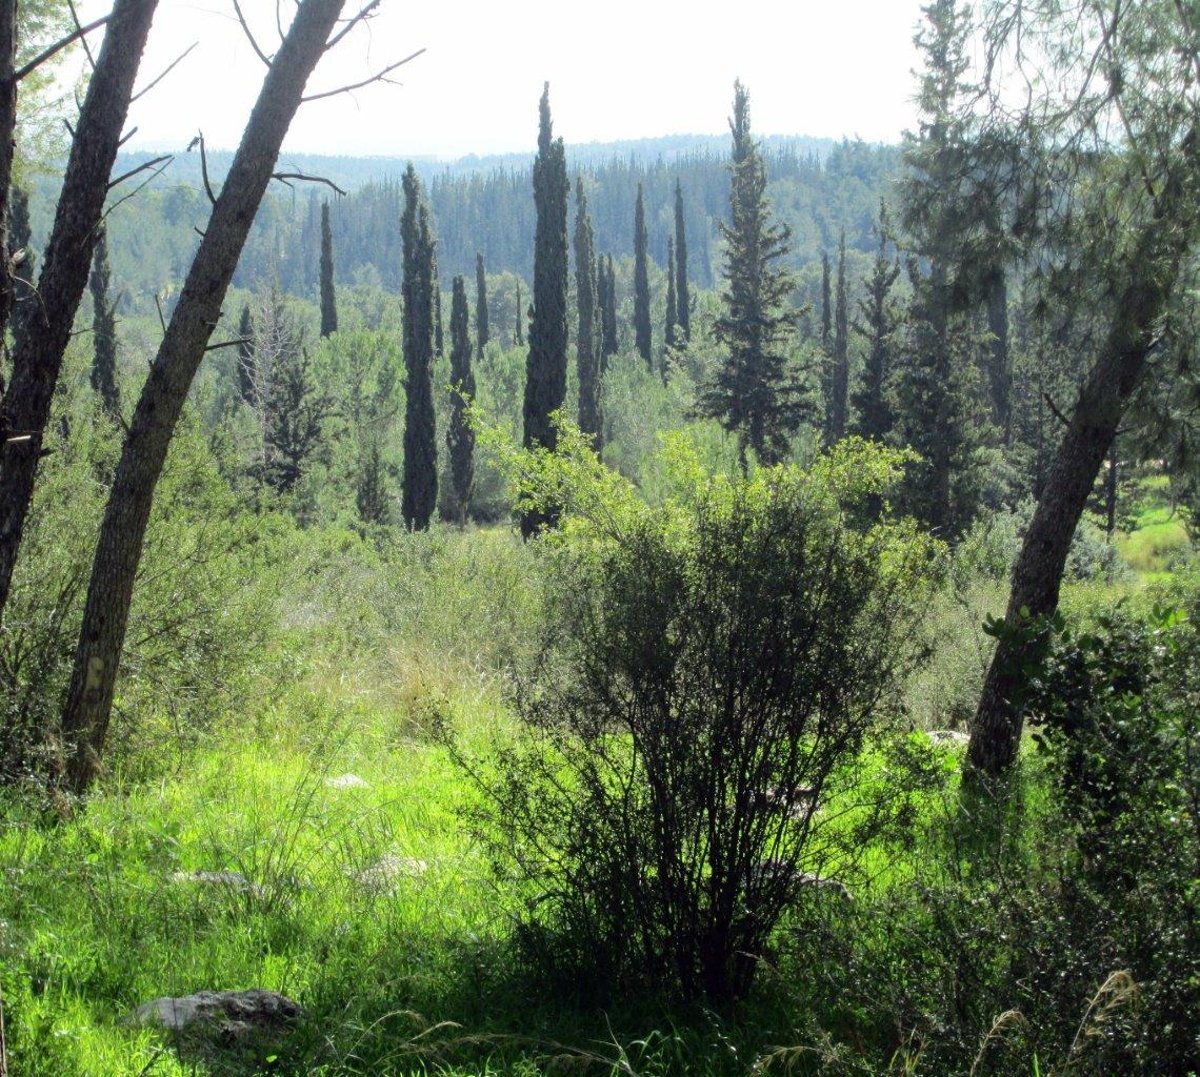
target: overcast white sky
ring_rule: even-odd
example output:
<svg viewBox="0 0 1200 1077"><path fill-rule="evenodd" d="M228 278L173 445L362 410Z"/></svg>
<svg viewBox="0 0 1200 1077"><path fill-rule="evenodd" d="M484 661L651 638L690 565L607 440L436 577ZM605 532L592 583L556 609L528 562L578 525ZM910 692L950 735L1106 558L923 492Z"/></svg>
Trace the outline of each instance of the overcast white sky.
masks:
<svg viewBox="0 0 1200 1077"><path fill-rule="evenodd" d="M378 16L325 59L310 83L310 91L361 80L366 73L423 47L427 52L396 73L400 86L379 85L302 107L285 146L296 153L457 156L532 149L536 140L538 100L544 80L550 80L555 132L571 144L682 133L724 133L736 76L750 89L753 125L757 134L795 134L893 141L913 122L913 35L921 0L727 0L723 4L669 0L489 0L425 3L383 0ZM264 73L234 19L231 0L161 0L142 69L142 84L153 78L193 41L199 45L160 86L134 105L131 121L140 128L130 148L178 150L200 129L213 148L234 148ZM275 0L242 0L266 47L275 39ZM104 12L107 0L86 0L81 9L85 19Z"/></svg>

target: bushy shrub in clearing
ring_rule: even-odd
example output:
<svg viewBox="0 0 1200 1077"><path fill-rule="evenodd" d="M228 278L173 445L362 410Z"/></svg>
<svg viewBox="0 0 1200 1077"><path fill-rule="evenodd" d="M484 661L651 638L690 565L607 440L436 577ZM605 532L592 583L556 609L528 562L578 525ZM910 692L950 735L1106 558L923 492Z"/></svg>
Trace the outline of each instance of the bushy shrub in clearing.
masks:
<svg viewBox="0 0 1200 1077"><path fill-rule="evenodd" d="M857 442L803 471L792 468L761 470L744 479L710 478L676 440L667 447L678 492L651 510L568 431L562 455L527 458L525 493L563 507L560 532L543 538L551 577L547 615L536 664L516 693L521 732L489 761L463 759L483 794L474 819L500 873L518 882L525 904L524 936L542 957L587 968L599 983L649 988L685 998L731 999L745 994L772 931L803 894L839 894L827 875L836 869L836 842L820 807L855 782L854 762L867 740L898 716L896 682L911 657L910 641L933 544L908 524L871 517L870 509L900 473L899 456Z"/></svg>

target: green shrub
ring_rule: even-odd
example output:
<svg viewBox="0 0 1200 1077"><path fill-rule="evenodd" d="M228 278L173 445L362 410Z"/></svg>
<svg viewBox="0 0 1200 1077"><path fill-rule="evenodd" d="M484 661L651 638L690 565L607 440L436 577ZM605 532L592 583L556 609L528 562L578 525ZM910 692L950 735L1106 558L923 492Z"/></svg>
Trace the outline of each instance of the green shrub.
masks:
<svg viewBox="0 0 1200 1077"><path fill-rule="evenodd" d="M526 488L565 508L560 534L546 538L551 576L548 614L535 665L515 695L522 733L487 762L462 758L484 796L473 817L502 877L516 879L526 900L523 939L542 964L589 969L593 984L637 986L688 998L730 999L744 995L779 918L807 895L842 892L826 878L837 860L835 832L817 808L861 780L854 764L867 739L897 718L893 688L912 655L909 642L932 545L906 523L865 523L866 508L899 474L899 457L855 442L805 473L789 467L760 471L743 481L706 477L677 441L674 447L677 495L651 510L567 432L566 457L534 456Z"/></svg>

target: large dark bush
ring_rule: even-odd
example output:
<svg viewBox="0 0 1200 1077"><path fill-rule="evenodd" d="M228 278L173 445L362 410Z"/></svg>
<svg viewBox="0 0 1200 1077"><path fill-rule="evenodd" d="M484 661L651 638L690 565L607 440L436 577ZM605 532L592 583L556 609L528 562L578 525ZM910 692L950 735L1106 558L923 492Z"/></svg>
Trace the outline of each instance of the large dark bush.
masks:
<svg viewBox="0 0 1200 1077"><path fill-rule="evenodd" d="M565 498L561 472L553 496L568 507L562 536L547 541L553 584L537 668L516 693L521 732L492 762L471 764L485 795L475 818L501 873L517 880L526 900L523 933L544 959L588 967L599 984L646 987L687 998L730 999L746 993L756 964L781 916L803 898L844 901L847 893L828 876L839 870L837 833L850 829L847 816L832 822L824 804L846 803L867 738L896 718L894 684L910 658L915 596L931 551L908 526L866 522L864 507L897 473L896 459L859 445L805 473L784 468L762 471L747 480L692 476L668 502L651 511L616 479L586 469L586 495Z"/></svg>

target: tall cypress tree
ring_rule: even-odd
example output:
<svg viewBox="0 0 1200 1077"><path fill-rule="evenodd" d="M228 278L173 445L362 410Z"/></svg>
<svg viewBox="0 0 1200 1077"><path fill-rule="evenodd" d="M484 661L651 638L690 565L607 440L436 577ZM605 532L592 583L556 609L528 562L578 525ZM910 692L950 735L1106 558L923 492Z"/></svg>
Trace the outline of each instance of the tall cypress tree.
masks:
<svg viewBox="0 0 1200 1077"><path fill-rule="evenodd" d="M488 304L484 261L482 253L476 252L476 301L475 305L476 327L476 352L478 359L482 360L484 350L490 339ZM452 334L453 332L453 310L452 312Z"/></svg>
<svg viewBox="0 0 1200 1077"><path fill-rule="evenodd" d="M443 358L445 354L444 345L444 326L442 306L442 294L440 286L440 275L435 246L433 253L433 266L432 270L434 306L434 331L435 353L437 358Z"/></svg>
<svg viewBox="0 0 1200 1077"><path fill-rule="evenodd" d="M551 414L562 407L565 397L568 335L567 312L568 272L567 203L569 189L563 140L553 138L548 81L540 101L538 150L533 169L533 184L536 213L532 318L530 326L523 413L524 425L523 443L526 448L541 447L553 451L557 445L557 432L550 419ZM520 527L525 538L556 521L556 512L524 512Z"/></svg>
<svg viewBox="0 0 1200 1077"><path fill-rule="evenodd" d="M321 238L319 274L320 294L320 335L324 338L337 331L338 325L335 288L330 214L328 202L323 202L321 209L320 236Z"/></svg>
<svg viewBox="0 0 1200 1077"><path fill-rule="evenodd" d="M596 448L600 447L602 424L600 391L599 338L596 313L597 292L593 226L588 213L588 204L581 177L576 178L576 216L574 238L576 270L577 323L576 346L579 392L578 421L580 430L591 437Z"/></svg>
<svg viewBox="0 0 1200 1077"><path fill-rule="evenodd" d="M619 347L617 324L617 308L615 274L611 253L605 257L601 275L605 281L604 293L605 301L603 308L601 331L601 371L607 371L607 360L618 353Z"/></svg>
<svg viewBox="0 0 1200 1077"><path fill-rule="evenodd" d="M824 409L822 435L824 444L828 445L832 443L832 420L834 411L833 394L832 329L832 304L831 269L828 253L823 250L821 254L822 272L821 298L820 371L820 385Z"/></svg>
<svg viewBox="0 0 1200 1077"><path fill-rule="evenodd" d="M434 245L420 183L414 168L410 162L403 178L405 206L401 224L403 251L404 356L406 375L405 429L403 438L402 513L406 526L413 531L427 528L437 502L437 471L435 423L432 386L434 296Z"/></svg>
<svg viewBox="0 0 1200 1077"><path fill-rule="evenodd" d="M257 379L254 344L254 325L250 307L247 303L241 315L238 332L239 340L237 351L237 384L240 397L249 406L254 407L258 406Z"/></svg>
<svg viewBox="0 0 1200 1077"><path fill-rule="evenodd" d="M890 232L886 206L881 202L877 227L879 243L871 274L866 283L866 296L859 300L859 318L854 325L854 331L866 340L867 350L860 384L852 399L857 416L851 428L852 432L866 439L884 441L891 432L895 421L889 394L889 384L899 316L889 295L901 271L898 257L888 260Z"/></svg>
<svg viewBox="0 0 1200 1077"><path fill-rule="evenodd" d="M451 384L450 419L447 440L455 515L460 525L465 524L473 487L475 433L469 421L468 408L475 395L476 385L471 365L472 351L468 322L468 305L463 276L455 276L453 286L450 327L451 337ZM477 262L477 268L483 266L481 257Z"/></svg>
<svg viewBox="0 0 1200 1077"><path fill-rule="evenodd" d="M848 415L849 360L848 355L848 298L847 294L845 232L843 228L839 244L839 257L835 299L831 383L831 399L832 407L829 426L829 440L832 445L845 437Z"/></svg>
<svg viewBox="0 0 1200 1077"><path fill-rule="evenodd" d="M637 350L648 366L652 367L652 339L648 269L648 238L645 220L643 186L639 182L635 207L634 238L634 325Z"/></svg>
<svg viewBox="0 0 1200 1077"><path fill-rule="evenodd" d="M679 345L678 307L676 281L676 259L673 239L668 238L668 277L665 320L665 344L662 369L663 379L667 381L669 353Z"/></svg>
<svg viewBox="0 0 1200 1077"><path fill-rule="evenodd" d="M721 223L726 246L723 274L727 284L722 296L724 310L713 329L729 355L713 382L703 389L696 411L719 420L726 429L737 433L742 469L748 468L748 449L764 464L780 463L789 449L790 439L807 413L801 387L789 369L785 346L797 323L797 313L787 305L795 284L791 273L781 262L789 248L790 230L772 221L766 194L766 174L759 147L751 135L748 93L739 81L735 83L734 113L730 123L733 139L731 169L730 224Z"/></svg>
<svg viewBox="0 0 1200 1077"><path fill-rule="evenodd" d="M516 285L516 312L514 332L514 343L517 347L525 344L523 326L525 314L522 308L520 284L519 278Z"/></svg>
<svg viewBox="0 0 1200 1077"><path fill-rule="evenodd" d="M690 292L688 280L688 254L684 215L684 207L681 183L677 178L675 190L675 208L674 215L675 237L674 241L677 314L676 322L679 327L678 343L683 344L690 340Z"/></svg>
<svg viewBox="0 0 1200 1077"><path fill-rule="evenodd" d="M116 370L116 354L117 348L114 309L110 299L111 274L108 256L106 230L101 226L98 231L89 285L93 304L93 359L90 381L105 413L114 420L120 419L120 401Z"/></svg>

